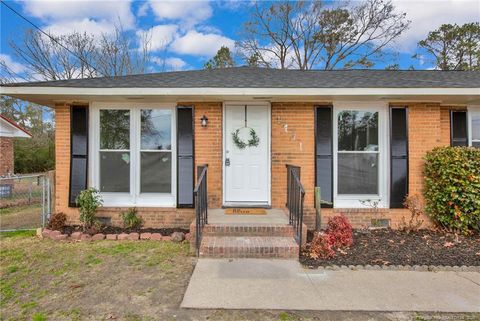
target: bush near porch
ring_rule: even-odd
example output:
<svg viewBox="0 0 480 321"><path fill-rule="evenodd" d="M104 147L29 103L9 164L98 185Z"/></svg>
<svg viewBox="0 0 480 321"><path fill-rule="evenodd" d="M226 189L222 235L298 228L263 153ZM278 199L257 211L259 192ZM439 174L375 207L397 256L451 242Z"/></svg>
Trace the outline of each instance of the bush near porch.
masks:
<svg viewBox="0 0 480 321"><path fill-rule="evenodd" d="M449 230L461 232L465 234L480 230L480 149L468 147L438 147L427 153L425 160L425 181L424 196L426 204L425 208L428 215L440 226Z"/></svg>

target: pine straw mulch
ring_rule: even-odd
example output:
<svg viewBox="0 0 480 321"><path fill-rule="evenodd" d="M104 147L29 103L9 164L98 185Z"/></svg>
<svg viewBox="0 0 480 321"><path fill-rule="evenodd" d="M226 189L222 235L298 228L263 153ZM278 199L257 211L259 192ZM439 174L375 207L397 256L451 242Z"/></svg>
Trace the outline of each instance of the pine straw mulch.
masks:
<svg viewBox="0 0 480 321"><path fill-rule="evenodd" d="M97 234L95 233L114 234L129 233L133 232L142 233L159 233L165 236L171 235L174 232L179 232L188 233L189 231L188 229L180 228L126 228L111 226L103 226L99 228L92 228L84 232L91 235ZM71 225L69 226L65 226L59 230L64 234L70 234L79 231L83 231L82 227L77 225Z"/></svg>
<svg viewBox="0 0 480 321"><path fill-rule="evenodd" d="M340 266L345 265L376 265L380 266L401 265L466 266L480 266L480 234L468 236L429 230L421 230L408 233L390 229L366 229L362 230L354 230L354 244L349 248L336 251L336 255L329 259L311 259L305 249L302 253L300 260L302 264L311 267L329 266L334 265ZM313 235L309 234L309 241Z"/></svg>

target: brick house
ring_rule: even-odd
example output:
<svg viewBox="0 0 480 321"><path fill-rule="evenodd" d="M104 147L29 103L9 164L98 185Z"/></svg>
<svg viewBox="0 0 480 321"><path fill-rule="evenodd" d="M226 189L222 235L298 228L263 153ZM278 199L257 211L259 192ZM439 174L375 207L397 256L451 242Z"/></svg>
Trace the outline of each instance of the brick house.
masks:
<svg viewBox="0 0 480 321"><path fill-rule="evenodd" d="M8 118L0 114L0 177L9 175L14 173L14 157L13 138L31 138L32 136L29 132Z"/></svg>
<svg viewBox="0 0 480 321"><path fill-rule="evenodd" d="M322 198L332 204L322 209L322 223L337 213L344 213L356 227L368 225L380 218L395 228L408 211L401 205L406 194L421 194L423 158L426 152L437 146L480 145L480 72L360 70L316 71L283 70L240 67L224 69L172 72L120 77L25 83L2 87L2 93L55 108L56 122L56 190L55 210L66 213L71 223L78 223L78 211L75 207L75 196L88 186L96 187L102 194L104 205L99 215L111 218L113 224L119 224L118 212L128 207L136 207L147 226L170 226L187 227L195 217L193 192L198 164L208 164L208 208L215 209L230 207L262 207L284 210L287 199L287 163L300 167L300 178L305 191L303 222L311 229L315 223L314 189L321 186Z"/></svg>

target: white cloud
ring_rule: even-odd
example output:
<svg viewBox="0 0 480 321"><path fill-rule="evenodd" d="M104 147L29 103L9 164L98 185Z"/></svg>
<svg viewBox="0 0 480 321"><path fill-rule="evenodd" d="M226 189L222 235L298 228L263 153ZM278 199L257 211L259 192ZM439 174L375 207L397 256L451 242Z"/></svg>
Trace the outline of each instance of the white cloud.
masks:
<svg viewBox="0 0 480 321"><path fill-rule="evenodd" d="M149 4L146 2L142 4L139 8L137 12L137 17L142 17L147 15L149 7Z"/></svg>
<svg viewBox="0 0 480 321"><path fill-rule="evenodd" d="M209 1L170 1L150 0L150 6L157 19L162 20L173 20L180 21L182 28L189 29L198 23L206 20L212 16L213 11Z"/></svg>
<svg viewBox="0 0 480 321"><path fill-rule="evenodd" d="M158 25L147 30L143 30L137 31L137 35L142 43L145 40L149 41L149 45L152 51L158 51L166 48L177 36L178 26L173 24L166 25Z"/></svg>
<svg viewBox="0 0 480 321"><path fill-rule="evenodd" d="M26 66L20 63L14 61L12 57L10 55L6 54L0 54L0 62L6 63L5 64L9 70L17 74L21 74L27 71L28 70Z"/></svg>
<svg viewBox="0 0 480 321"><path fill-rule="evenodd" d="M234 40L217 34L200 33L192 29L183 36L176 39L170 46L170 50L177 53L182 54L201 56L207 56L207 57L215 55L221 46L226 46L233 50L235 41Z"/></svg>
<svg viewBox="0 0 480 321"><path fill-rule="evenodd" d="M106 0L43 0L41 1L36 0L32 1L22 1L23 8L27 14L41 19L45 21L57 20L77 20L87 17L91 19L108 20L112 22L120 20L124 27L133 27L135 22L135 18L131 10L131 1L127 0L120 1Z"/></svg>
<svg viewBox="0 0 480 321"><path fill-rule="evenodd" d="M175 57L171 57L166 59L165 60L166 65L170 66L175 70L180 70L185 69L183 68L187 66L187 63L183 60L181 58Z"/></svg>
<svg viewBox="0 0 480 321"><path fill-rule="evenodd" d="M416 48L417 42L427 37L428 32L437 29L440 25L448 23L455 23L460 24L478 21L480 16L480 1L476 0L392 0L398 11L407 13L407 19L412 21L410 27L397 41L395 48L403 52L414 52Z"/></svg>
<svg viewBox="0 0 480 321"><path fill-rule="evenodd" d="M44 27L43 29L47 32L53 35L61 35L73 32L77 32L90 34L95 36L99 36L103 34L109 34L113 33L114 29L111 22L104 20L100 21L96 21L86 18L80 20L60 21L51 24Z"/></svg>
<svg viewBox="0 0 480 321"><path fill-rule="evenodd" d="M222 9L233 10L231 11L241 9L246 7L250 7L254 6L257 1L253 0L251 1L245 0L218 0L214 2L215 6Z"/></svg>
<svg viewBox="0 0 480 321"><path fill-rule="evenodd" d="M153 56L152 61L159 66L163 67L166 70L175 70L173 71L182 70L189 65L182 59L177 57L170 57L163 59L159 57L154 57Z"/></svg>
<svg viewBox="0 0 480 321"><path fill-rule="evenodd" d="M120 1L104 0L48 0L40 1L36 0L30 1L22 1L21 2L24 12L28 15L38 18L46 24L42 27L56 35L67 34L74 31L85 32L95 35L99 35L103 33L112 34L116 26L120 26L126 30L132 30L135 26L135 17L131 9L131 0Z"/></svg>

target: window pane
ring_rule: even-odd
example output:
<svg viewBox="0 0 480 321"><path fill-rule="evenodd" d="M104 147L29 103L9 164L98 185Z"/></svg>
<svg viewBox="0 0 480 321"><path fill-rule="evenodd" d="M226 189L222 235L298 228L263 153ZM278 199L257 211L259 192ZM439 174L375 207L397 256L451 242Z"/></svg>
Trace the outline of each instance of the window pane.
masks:
<svg viewBox="0 0 480 321"><path fill-rule="evenodd" d="M171 110L165 110L151 109L149 110L141 110L141 150L171 150Z"/></svg>
<svg viewBox="0 0 480 321"><path fill-rule="evenodd" d="M141 170L140 193L171 193L171 152L141 152Z"/></svg>
<svg viewBox="0 0 480 321"><path fill-rule="evenodd" d="M338 194L378 194L378 153L338 153Z"/></svg>
<svg viewBox="0 0 480 321"><path fill-rule="evenodd" d="M100 110L100 149L129 149L130 121L130 112L127 110Z"/></svg>
<svg viewBox="0 0 480 321"><path fill-rule="evenodd" d="M338 116L338 150L343 151L378 151L378 112L348 111L341 111Z"/></svg>
<svg viewBox="0 0 480 321"><path fill-rule="evenodd" d="M472 113L472 140L480 140L480 113Z"/></svg>
<svg viewBox="0 0 480 321"><path fill-rule="evenodd" d="M100 192L130 192L130 152L100 152Z"/></svg>

